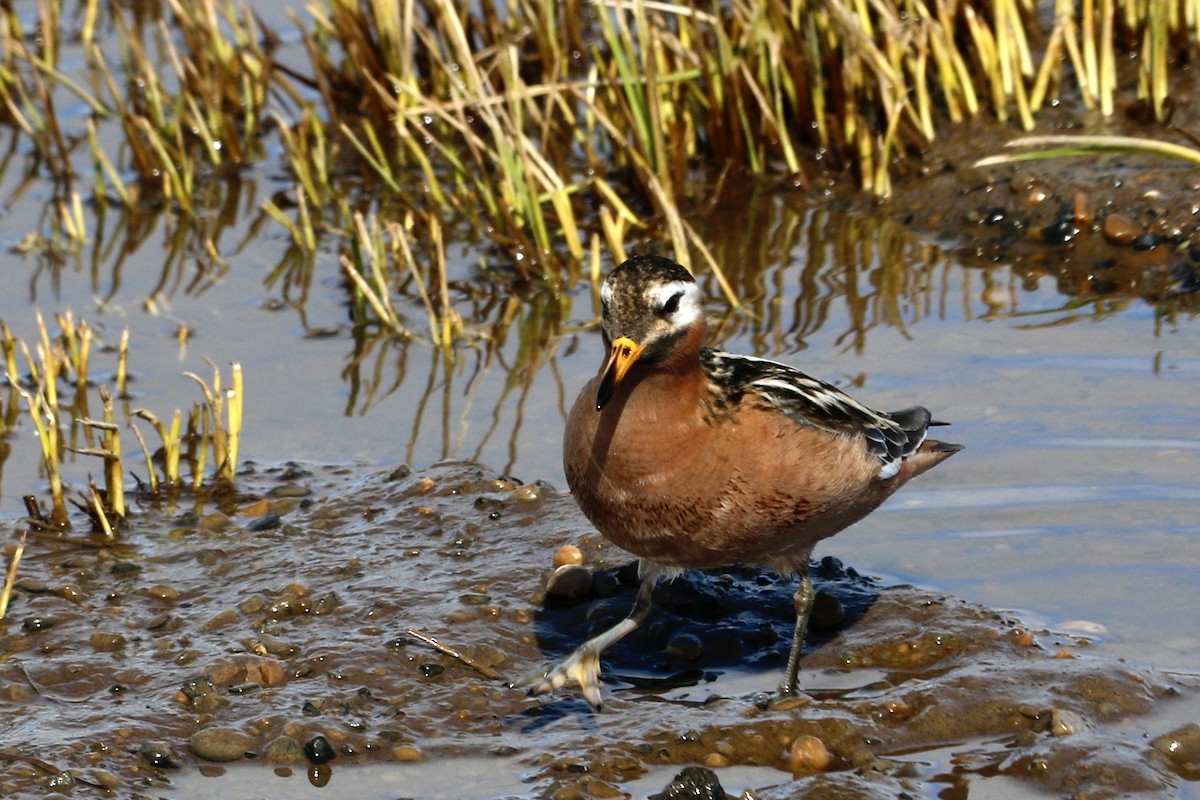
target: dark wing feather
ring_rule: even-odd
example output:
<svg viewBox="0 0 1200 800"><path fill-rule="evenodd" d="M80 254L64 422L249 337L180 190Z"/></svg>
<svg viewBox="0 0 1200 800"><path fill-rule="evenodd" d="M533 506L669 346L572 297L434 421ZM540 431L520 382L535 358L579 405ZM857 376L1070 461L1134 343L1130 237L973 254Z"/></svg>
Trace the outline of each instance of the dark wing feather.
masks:
<svg viewBox="0 0 1200 800"><path fill-rule="evenodd" d="M881 459L879 478L890 478L899 471L901 461L916 450L924 440L931 421L930 413L925 408L915 407L892 413L875 411L861 404L834 386L787 365L768 360L705 349L701 353L701 362L721 406L733 406L749 397L784 414L797 423L841 435L864 437L869 453Z"/></svg>

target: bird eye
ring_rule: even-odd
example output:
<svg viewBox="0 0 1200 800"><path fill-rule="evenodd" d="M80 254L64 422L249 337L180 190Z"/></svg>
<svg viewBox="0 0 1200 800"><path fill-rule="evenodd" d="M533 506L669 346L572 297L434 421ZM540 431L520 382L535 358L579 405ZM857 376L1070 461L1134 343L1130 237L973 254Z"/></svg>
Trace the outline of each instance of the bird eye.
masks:
<svg viewBox="0 0 1200 800"><path fill-rule="evenodd" d="M664 316L669 316L674 314L678 311L681 300L683 296L683 292L677 292L667 299L665 303L662 305L661 312Z"/></svg>

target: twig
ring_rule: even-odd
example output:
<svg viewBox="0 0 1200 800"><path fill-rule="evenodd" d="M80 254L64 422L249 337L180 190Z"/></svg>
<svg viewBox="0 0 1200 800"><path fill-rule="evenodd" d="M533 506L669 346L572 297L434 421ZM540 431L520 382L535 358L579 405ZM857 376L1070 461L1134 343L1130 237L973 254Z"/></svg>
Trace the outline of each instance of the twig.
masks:
<svg viewBox="0 0 1200 800"><path fill-rule="evenodd" d="M451 657L474 669L487 678L495 680L502 680L503 676L495 670L488 666L480 663L456 650L443 644L435 638L424 633L410 628L405 631L406 635L423 643L435 650Z"/></svg>

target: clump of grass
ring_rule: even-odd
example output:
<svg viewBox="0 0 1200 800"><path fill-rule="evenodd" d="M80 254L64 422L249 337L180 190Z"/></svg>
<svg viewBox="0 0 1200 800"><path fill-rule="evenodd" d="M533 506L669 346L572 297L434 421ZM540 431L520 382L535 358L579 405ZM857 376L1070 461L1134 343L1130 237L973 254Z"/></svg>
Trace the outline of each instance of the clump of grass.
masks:
<svg viewBox="0 0 1200 800"><path fill-rule="evenodd" d="M220 261L203 221L208 187L265 158L277 143L296 186L286 202L275 196L261 204L263 215L289 230L294 270L310 281L316 253L332 244L347 254L352 306L400 337L413 333L387 295L411 291L431 315L431 338L442 348L471 337L442 288L445 242L476 240L499 276L558 289L584 272L596 275L601 247L620 260L632 247L661 246L687 267L712 272L736 304L696 221L728 180L755 178L806 185L819 169L850 172L865 190L883 196L945 126L986 113L1029 130L1045 105L1071 96L1109 116L1119 92L1136 93L1159 121L1170 113L1170 71L1194 58L1200 35L1200 0L1058 0L1048 9L1027 0L847 0L695 5L611 0L530 3L519 0L319 0L295 21L308 63L275 61L278 37L244 6L213 0L167 0L157 19L120 4L86 4L86 14L63 15L58 0L37 3L35 37L15 12L0 14L0 109L31 144L41 171L56 183L45 233L39 230L28 245L58 254L79 253L88 236L78 161L91 166L94 205L118 202L128 211L169 206L200 236L199 249ZM63 41L83 42L85 64L67 69L60 58ZM64 119L58 110L83 102L91 113ZM119 151L104 148L114 130L122 135ZM385 245L358 252L360 243L379 237ZM114 32L102 48L96 30Z"/></svg>
<svg viewBox="0 0 1200 800"><path fill-rule="evenodd" d="M27 415L38 432L43 468L50 486L50 513L43 523L40 511L30 513L37 523L60 529L71 527L63 459L65 452L102 459L102 489L90 477L77 505L108 538L114 537L129 515L124 476L127 472L122 434L124 426L132 430L144 456L151 498L163 488L181 489L181 463L192 464L192 490L203 488L208 454L212 452L214 482L219 488L233 485L239 461L244 409L244 382L240 364L232 364L229 389L222 389L221 373L214 364L211 384L190 373L184 373L200 384L205 400L195 405L186 435L182 430L182 413L177 410L166 426L151 412L143 408L127 413L123 423L117 419L112 391L106 383L93 386L102 406L101 420L88 415L88 393L93 387L90 377L95 338L92 327L69 312L56 317L60 330L52 336L39 312L36 316L39 330L33 351L0 320L0 345L11 395L24 399ZM163 455L161 476L147 444L132 418L148 420L159 435ZM68 446L64 437L64 419L71 429L83 429L91 442L93 433L99 433L98 446ZM114 384L124 384L128 354L128 330L122 333ZM75 385L75 402L68 407L60 402L61 381ZM17 424L12 402L4 419L7 427ZM23 355L26 369L24 378L17 370Z"/></svg>

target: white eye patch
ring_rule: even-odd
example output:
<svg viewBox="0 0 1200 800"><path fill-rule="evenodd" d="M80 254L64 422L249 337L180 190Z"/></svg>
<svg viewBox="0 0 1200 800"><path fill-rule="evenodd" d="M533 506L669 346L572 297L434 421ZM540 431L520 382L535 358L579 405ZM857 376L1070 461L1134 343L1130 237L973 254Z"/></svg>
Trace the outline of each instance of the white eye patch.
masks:
<svg viewBox="0 0 1200 800"><path fill-rule="evenodd" d="M696 283L677 281L653 286L646 289L646 298L651 307L657 311L666 308L675 296L679 295L677 308L669 314L671 325L678 327L685 327L700 319L703 314L699 287Z"/></svg>

